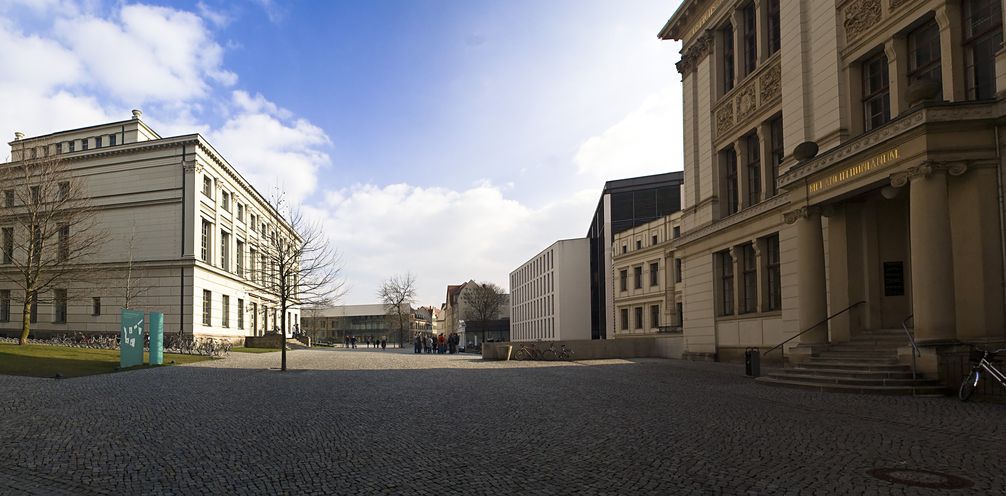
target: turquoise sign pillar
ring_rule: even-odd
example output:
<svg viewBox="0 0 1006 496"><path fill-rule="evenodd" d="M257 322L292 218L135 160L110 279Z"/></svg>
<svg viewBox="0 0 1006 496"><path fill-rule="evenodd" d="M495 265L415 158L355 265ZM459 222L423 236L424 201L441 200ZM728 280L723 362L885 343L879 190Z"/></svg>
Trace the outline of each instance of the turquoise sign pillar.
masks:
<svg viewBox="0 0 1006 496"><path fill-rule="evenodd" d="M163 313L157 312L149 312L149 330L150 338L149 365L163 365Z"/></svg>
<svg viewBox="0 0 1006 496"><path fill-rule="evenodd" d="M123 309L120 315L120 324L121 328L120 341L120 368L127 368L143 364L144 340L144 313L138 311Z"/></svg>

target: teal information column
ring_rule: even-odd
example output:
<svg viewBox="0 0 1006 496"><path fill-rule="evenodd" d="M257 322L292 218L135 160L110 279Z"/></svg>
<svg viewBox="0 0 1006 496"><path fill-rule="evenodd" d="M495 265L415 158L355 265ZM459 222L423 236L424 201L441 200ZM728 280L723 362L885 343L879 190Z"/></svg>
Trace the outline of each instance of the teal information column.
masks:
<svg viewBox="0 0 1006 496"><path fill-rule="evenodd" d="M163 365L163 313L157 312L150 312L148 317L149 321L149 332L150 336L149 365Z"/></svg>
<svg viewBox="0 0 1006 496"><path fill-rule="evenodd" d="M143 364L144 338L144 313L134 310L122 309L120 316L121 331L120 338L120 368L124 368L131 367Z"/></svg>

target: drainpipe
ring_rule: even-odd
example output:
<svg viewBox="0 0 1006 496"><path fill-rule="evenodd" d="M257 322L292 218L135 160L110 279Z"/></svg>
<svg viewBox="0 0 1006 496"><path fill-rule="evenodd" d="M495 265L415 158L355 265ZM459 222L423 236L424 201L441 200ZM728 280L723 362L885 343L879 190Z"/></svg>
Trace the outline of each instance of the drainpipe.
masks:
<svg viewBox="0 0 1006 496"><path fill-rule="evenodd" d="M1004 290L1003 299L1003 312L1004 322L1006 322L1006 219L1004 219L1004 195L1003 172L1000 136L1000 128L997 122L995 126L995 148L997 175L997 186L999 213L1000 229L1000 237L1003 267L1002 268L1002 285Z"/></svg>

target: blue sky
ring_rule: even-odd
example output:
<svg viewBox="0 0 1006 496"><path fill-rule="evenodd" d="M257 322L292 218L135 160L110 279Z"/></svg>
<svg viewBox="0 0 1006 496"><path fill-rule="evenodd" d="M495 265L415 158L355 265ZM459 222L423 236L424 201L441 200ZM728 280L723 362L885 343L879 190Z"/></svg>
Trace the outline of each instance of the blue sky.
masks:
<svg viewBox="0 0 1006 496"><path fill-rule="evenodd" d="M234 3L218 1L143 3L60 0L0 0L0 53L10 54L11 73L0 77L0 132L36 134L128 117L130 108L144 109L144 119L165 135L202 132L263 192L279 185L325 228L344 260L348 303L371 303L381 279L406 270L417 274L421 304L441 304L446 285L473 279L505 284L510 270L555 240L584 235L603 180L680 169L680 79L674 68L678 45L657 40L656 33L680 2L643 0L628 2L578 0L283 2L264 0Z"/></svg>

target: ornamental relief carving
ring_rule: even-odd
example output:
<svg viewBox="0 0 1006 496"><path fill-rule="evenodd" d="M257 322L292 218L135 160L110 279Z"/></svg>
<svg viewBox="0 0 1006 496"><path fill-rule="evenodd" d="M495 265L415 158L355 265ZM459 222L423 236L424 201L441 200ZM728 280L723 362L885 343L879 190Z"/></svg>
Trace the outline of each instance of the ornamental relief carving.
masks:
<svg viewBox="0 0 1006 496"><path fill-rule="evenodd" d="M763 65L756 74L748 77L741 86L733 90L729 97L723 99L715 110L715 134L717 138L721 138L733 128L745 124L746 120L753 116L765 107L778 101L781 95L781 68L779 59L775 58L769 64Z"/></svg>
<svg viewBox="0 0 1006 496"><path fill-rule="evenodd" d="M907 3L909 3L913 0L890 0L890 10L894 10L903 5Z"/></svg>
<svg viewBox="0 0 1006 496"><path fill-rule="evenodd" d="M732 127L734 122L733 115L733 108L732 104L727 104L716 111L716 124L717 134L721 134Z"/></svg>
<svg viewBox="0 0 1006 496"><path fill-rule="evenodd" d="M738 93L735 97L735 101L737 112L737 120L738 122L744 119L758 108L754 85L748 85L738 92Z"/></svg>
<svg viewBox="0 0 1006 496"><path fill-rule="evenodd" d="M677 69L680 74L684 75L696 69L700 61L709 54L713 45L713 34L708 32L706 34L699 36L693 44L682 52L681 60L675 64Z"/></svg>
<svg viewBox="0 0 1006 496"><path fill-rule="evenodd" d="M882 17L882 12L880 0L857 0L849 5L845 10L844 20L843 24L845 29L847 40L851 40L857 37L879 22Z"/></svg>
<svg viewBox="0 0 1006 496"><path fill-rule="evenodd" d="M777 64L769 68L760 78L760 100L763 104L769 102L775 101L781 97L781 66Z"/></svg>

